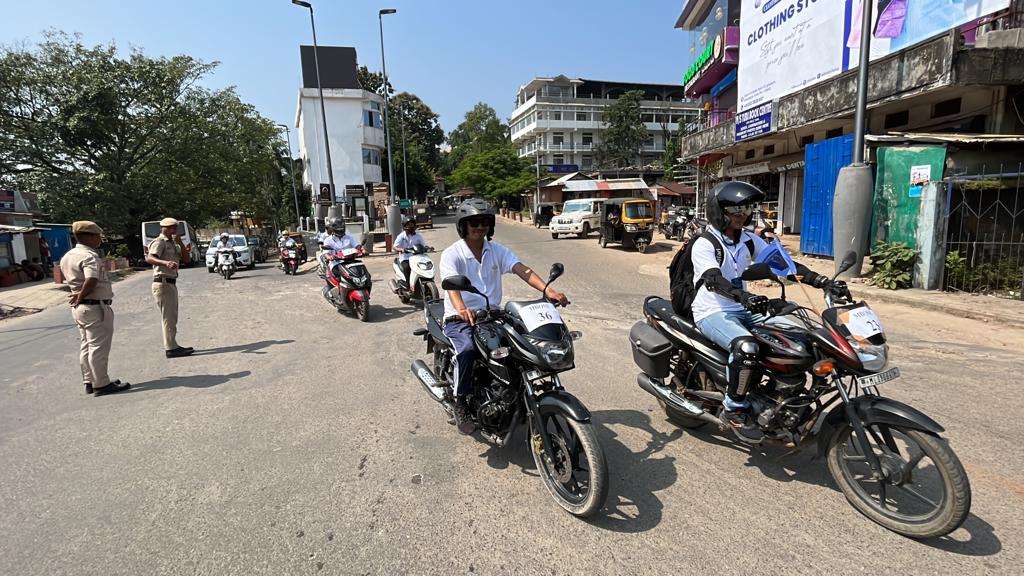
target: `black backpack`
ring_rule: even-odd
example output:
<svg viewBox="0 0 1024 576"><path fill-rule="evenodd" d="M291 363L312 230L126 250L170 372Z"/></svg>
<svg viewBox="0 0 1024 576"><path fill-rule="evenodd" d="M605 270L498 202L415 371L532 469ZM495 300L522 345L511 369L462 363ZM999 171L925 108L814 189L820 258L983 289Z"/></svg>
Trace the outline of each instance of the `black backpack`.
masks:
<svg viewBox="0 0 1024 576"><path fill-rule="evenodd" d="M710 232L705 230L702 234L690 237L677 253L669 266L671 303L675 313L687 319L692 319L692 304L700 288L703 284L703 279L694 280L694 272L691 254L693 246L699 238L706 238L714 248L716 260L720 267L724 260L724 248L716 236ZM744 242L748 249L752 260L755 250L754 242L748 238Z"/></svg>

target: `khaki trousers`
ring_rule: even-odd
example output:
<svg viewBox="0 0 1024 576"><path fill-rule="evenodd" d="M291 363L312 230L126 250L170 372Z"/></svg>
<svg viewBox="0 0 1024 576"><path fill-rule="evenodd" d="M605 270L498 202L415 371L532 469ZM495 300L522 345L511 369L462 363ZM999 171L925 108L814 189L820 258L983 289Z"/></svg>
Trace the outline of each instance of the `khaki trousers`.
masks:
<svg viewBox="0 0 1024 576"><path fill-rule="evenodd" d="M80 366L84 382L89 383L95 388L106 386L110 381L108 374L108 362L114 329L114 314L110 306L104 304L92 305L82 304L72 309L72 315L79 329L81 341L80 356Z"/></svg>
<svg viewBox="0 0 1024 576"><path fill-rule="evenodd" d="M178 294L176 285L165 283L158 283L154 282L152 288L153 295L160 310L162 319L164 345L166 350L172 350L179 347L176 340L178 315Z"/></svg>

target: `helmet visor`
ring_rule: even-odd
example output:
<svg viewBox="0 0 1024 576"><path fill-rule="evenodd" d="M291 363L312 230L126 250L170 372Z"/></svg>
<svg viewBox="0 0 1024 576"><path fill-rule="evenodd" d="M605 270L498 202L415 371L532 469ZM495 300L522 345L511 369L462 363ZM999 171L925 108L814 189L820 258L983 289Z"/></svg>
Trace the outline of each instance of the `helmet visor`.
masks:
<svg viewBox="0 0 1024 576"><path fill-rule="evenodd" d="M750 216L754 211L754 205L744 205L742 206L729 206L723 207L723 212L728 215L739 215Z"/></svg>

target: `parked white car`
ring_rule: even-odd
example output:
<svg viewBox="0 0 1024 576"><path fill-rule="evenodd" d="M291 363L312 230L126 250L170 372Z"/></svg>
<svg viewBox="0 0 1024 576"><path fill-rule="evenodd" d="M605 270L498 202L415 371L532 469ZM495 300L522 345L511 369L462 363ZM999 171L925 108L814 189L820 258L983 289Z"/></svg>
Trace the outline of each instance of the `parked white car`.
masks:
<svg viewBox="0 0 1024 576"><path fill-rule="evenodd" d="M488 201L481 198L471 198L462 202L459 206L457 212L458 216L460 217L470 213L472 207L490 214L494 214L494 208Z"/></svg>
<svg viewBox="0 0 1024 576"><path fill-rule="evenodd" d="M560 234L575 234L582 238L587 236L593 230L600 230L600 219L601 207L604 202L603 198L590 198L565 201L561 214L551 219L549 229L553 239L557 239Z"/></svg>
<svg viewBox="0 0 1024 576"><path fill-rule="evenodd" d="M247 268L251 269L255 267L255 262L252 255L252 251L247 241L246 235L230 235L230 238L234 244L234 250L236 254L236 260L239 268ZM215 238L208 247L205 254L206 266L209 273L214 273L217 259L217 254L216 245L220 238Z"/></svg>

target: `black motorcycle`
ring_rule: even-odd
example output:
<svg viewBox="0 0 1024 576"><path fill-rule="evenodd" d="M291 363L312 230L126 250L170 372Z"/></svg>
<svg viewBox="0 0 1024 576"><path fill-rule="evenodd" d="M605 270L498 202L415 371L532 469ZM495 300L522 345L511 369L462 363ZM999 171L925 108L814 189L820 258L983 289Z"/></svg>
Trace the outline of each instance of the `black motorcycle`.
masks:
<svg viewBox="0 0 1024 576"><path fill-rule="evenodd" d="M850 504L870 519L895 532L915 539L944 536L959 527L970 511L971 491L966 472L946 440L939 435L945 430L931 418L908 405L879 395L877 387L900 376L898 367L888 368L888 346L879 319L864 302L854 302L845 294L825 293L826 309L820 313L787 301L783 282L781 298L771 300L771 312L750 329L760 345L762 378L747 395L753 414L767 441L798 449L815 439L819 456L826 456L828 469ZM670 420L684 428L697 428L707 424L727 428L720 418L726 381L727 351L702 335L693 322L674 314L670 301L649 296L643 305L647 323L639 322L629 331L634 360L641 369L637 384L658 399ZM756 264L743 273L744 280L778 280L766 264ZM841 272L853 265L856 255L851 252L841 263Z"/></svg>
<svg viewBox="0 0 1024 576"><path fill-rule="evenodd" d="M590 413L577 398L565 391L558 375L574 368L573 342L581 333L568 331L552 303L545 299L507 303L504 310L492 309L485 295L486 309L476 311L473 338L479 357L474 366L474 388L468 400L472 417L484 438L500 447L508 444L518 426L529 423L528 445L535 463L548 490L558 504L572 514L582 517L591 515L602 507L608 491L608 476L605 458L590 420ZM431 396L451 416L453 411L454 349L443 331L443 303L435 300L426 306L427 327L414 332L426 341L428 353L433 353L433 370L421 360L413 361L411 370ZM442 289L481 294L465 276L456 276L443 279ZM563 273L562 264L554 264L548 280L548 285Z"/></svg>

